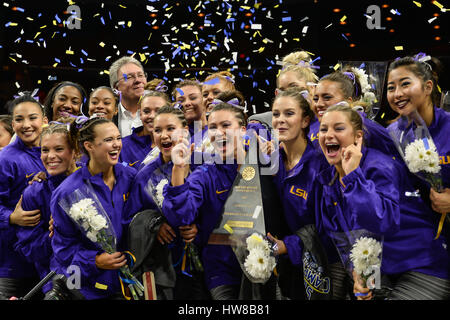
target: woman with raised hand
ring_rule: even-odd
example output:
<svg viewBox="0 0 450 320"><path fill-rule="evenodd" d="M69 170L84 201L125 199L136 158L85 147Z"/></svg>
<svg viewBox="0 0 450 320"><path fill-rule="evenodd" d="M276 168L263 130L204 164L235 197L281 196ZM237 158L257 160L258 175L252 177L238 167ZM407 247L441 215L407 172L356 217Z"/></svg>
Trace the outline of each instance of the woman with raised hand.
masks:
<svg viewBox="0 0 450 320"><path fill-rule="evenodd" d="M58 118L67 116L67 113L72 115L77 116L83 113L83 111L87 113L88 110L82 110L87 98L87 95L85 90L80 84L69 81L62 81L54 86L48 93L44 102L45 110L44 108L45 115L48 119L48 121L52 121L58 119Z"/></svg>
<svg viewBox="0 0 450 320"><path fill-rule="evenodd" d="M116 298L121 295L118 269L124 266L127 262L126 256L121 252L125 249L124 230L127 227L122 225L125 204L136 170L118 163L120 151L122 147L121 136L117 126L109 120L97 117L74 122L70 129L70 137L77 142L78 146L89 158L87 163L64 180L53 193L50 204L54 222L54 234L52 240L52 246L56 265L59 271L63 272L66 276L70 276L69 266L79 268L81 276L81 292L86 299ZM84 235L78 227L60 205L60 201L86 185L91 186L113 226L117 242L115 253L107 253Z"/></svg>
<svg viewBox="0 0 450 320"><path fill-rule="evenodd" d="M354 106L361 105L360 101L366 89L360 85L366 82L359 79L362 73L350 67L344 67L342 71L336 71L321 78L316 86L312 100L312 108L318 120L319 121L311 125L310 132L310 139L317 148L320 149L318 141L319 126L323 115L327 108L338 103L344 103L353 104ZM392 157L399 158L399 155L393 143L387 130L383 126L376 122L367 118L364 112L361 112L365 134L365 141L367 146L377 149L386 154Z"/></svg>
<svg viewBox="0 0 450 320"><path fill-rule="evenodd" d="M318 174L314 192L316 207L316 221L319 231L325 232L332 238L338 233L361 229L384 236L381 270L382 279L381 288L389 287L388 299L449 299L449 257L445 248L446 239L433 240L435 228L431 221L432 212L420 197L407 197L415 191L404 166L399 166L397 162L387 155L364 145L363 121L358 112L347 106L338 105L328 108L323 115L320 127L319 140L321 149L331 167ZM358 277L354 277L355 281L354 292L368 295L358 296L359 300L373 298L370 290L361 286Z"/></svg>
<svg viewBox="0 0 450 320"><path fill-rule="evenodd" d="M417 111L427 126L431 136L439 153L443 186L443 190L439 193L431 187L429 196L433 210L440 213L450 213L450 140L448 137L450 130L450 114L437 106L439 104L440 96L438 89L438 76L442 67L440 61L434 57L427 60L422 60L418 54L416 57L406 57L393 61L390 65L388 70L387 91L387 98L391 108L400 115L407 115L415 111ZM448 238L450 235L450 226L447 222L444 232ZM395 122L389 127L395 129L399 123Z"/></svg>
<svg viewBox="0 0 450 320"><path fill-rule="evenodd" d="M17 237L17 241L14 246L16 250L22 254L28 262L34 265L41 279L45 277L54 267L52 261L53 252L51 246L51 241L49 235L49 222L51 218L50 201L53 192L61 183L66 177L76 170L75 159L76 161L76 146L74 141L70 139L69 135L68 126L73 120L71 117L66 120L58 119L65 122L53 122L44 128L40 136L41 158L42 162L48 174L48 178L40 183L36 182L26 188L23 193L22 205L22 209L27 211L36 210L40 210L41 218L37 226L18 226L16 231ZM50 281L43 288L44 293L51 289L52 285Z"/></svg>
<svg viewBox="0 0 450 320"><path fill-rule="evenodd" d="M168 97L164 92L156 91L144 91L144 94L139 102L139 112L141 121L143 125L133 129L132 134L123 139L123 146L119 161L128 163L128 165L138 168L142 165L142 163L151 152L156 158L158 154L158 149L154 150L156 145L153 136L154 119L157 111L164 106L169 106L170 102Z"/></svg>
<svg viewBox="0 0 450 320"><path fill-rule="evenodd" d="M13 246L17 239L14 225L33 227L37 225L42 217L39 210L24 211L21 207L22 195L28 181L37 173L45 170L40 157L41 152L39 143L43 125L47 123L47 119L44 115L43 108L29 93L25 94L15 99L12 104L12 127L17 137L15 141L6 146L0 153L0 202L0 242L1 246L0 255L0 292L7 297L23 295L36 284L38 279L34 266L25 259L22 254L15 251Z"/></svg>
<svg viewBox="0 0 450 320"><path fill-rule="evenodd" d="M211 293L213 299L238 299L242 273L239 263L230 246L224 245L208 244L208 240L213 230L221 218L223 208L237 174L240 164L244 161L245 153L243 139L246 129L245 117L242 110L225 103L220 103L214 107L208 119L208 133L217 155L222 160L223 164L205 164L197 168L186 178L186 172L188 165L183 158L190 154L188 141L180 140L173 150L172 160L174 164L172 171L171 183L165 189L165 198L163 204L163 211L167 219L172 226L188 225L196 221L199 231L196 237L196 242L201 249L201 253L207 287Z"/></svg>
<svg viewBox="0 0 450 320"><path fill-rule="evenodd" d="M160 203L156 204L154 198L148 194L148 183L152 184L153 188L157 188L162 183L158 196L162 198L162 191L165 183L170 183L173 165L171 151L184 131L187 136L187 123L181 110L169 106L165 106L157 111L154 121L153 135L156 147L161 150L158 157L146 165L140 170L133 183L126 209L130 220L137 213L147 209L154 209L159 213ZM162 299L187 300L202 300L210 298L205 286L202 272L194 268L188 263L181 263L184 258L186 244L193 241L198 231L195 224L172 228L164 217L164 212L162 212L162 220L157 226L156 238L160 244L168 246L176 276L174 287L170 289L161 287L159 281L160 275L155 274L158 293ZM157 200L162 202L163 198ZM160 270L155 265L155 269Z"/></svg>

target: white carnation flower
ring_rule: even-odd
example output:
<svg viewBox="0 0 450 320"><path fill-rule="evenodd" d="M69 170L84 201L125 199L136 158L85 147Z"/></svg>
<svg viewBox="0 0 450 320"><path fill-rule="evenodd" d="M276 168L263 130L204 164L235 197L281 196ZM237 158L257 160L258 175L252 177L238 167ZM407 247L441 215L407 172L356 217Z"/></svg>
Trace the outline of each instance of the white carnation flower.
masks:
<svg viewBox="0 0 450 320"><path fill-rule="evenodd" d="M350 254L350 258L353 264L355 270L358 274L363 275L367 275L371 269L369 268L372 266L381 264L381 256L382 248L381 243L376 240L372 238L362 237L357 240L353 246Z"/></svg>
<svg viewBox="0 0 450 320"><path fill-rule="evenodd" d="M251 250L246 259L244 263L244 266L249 275L257 279L265 279L269 278L276 263L275 258L266 254L265 249L257 247Z"/></svg>
<svg viewBox="0 0 450 320"><path fill-rule="evenodd" d="M363 69L355 68L357 67L353 67L351 68L353 72L357 77L361 85L362 94L363 93L365 93L372 89L368 81L368 76Z"/></svg>
<svg viewBox="0 0 450 320"><path fill-rule="evenodd" d="M432 140L428 140L428 144L429 148L426 150L423 140L417 139L411 143L406 146L405 151L405 160L407 165L411 172L415 173L423 171L431 173L439 173L440 169L439 160L439 156L436 150L436 148Z"/></svg>
<svg viewBox="0 0 450 320"><path fill-rule="evenodd" d="M93 242L97 242L97 232L93 231L88 231L86 234L87 238Z"/></svg>
<svg viewBox="0 0 450 320"><path fill-rule="evenodd" d="M165 185L168 184L168 180L166 179L162 179L158 184L156 188L156 195L159 207L163 208L162 207L162 206L164 199L163 190Z"/></svg>
<svg viewBox="0 0 450 320"><path fill-rule="evenodd" d="M88 215L93 206L93 200L89 198L85 198L74 204L72 206L69 211L69 215L75 220L85 220Z"/></svg>
<svg viewBox="0 0 450 320"><path fill-rule="evenodd" d="M102 216L98 214L96 214L89 219L89 223L91 228L96 231L102 230L102 229L106 228L107 224L107 223L106 219Z"/></svg>

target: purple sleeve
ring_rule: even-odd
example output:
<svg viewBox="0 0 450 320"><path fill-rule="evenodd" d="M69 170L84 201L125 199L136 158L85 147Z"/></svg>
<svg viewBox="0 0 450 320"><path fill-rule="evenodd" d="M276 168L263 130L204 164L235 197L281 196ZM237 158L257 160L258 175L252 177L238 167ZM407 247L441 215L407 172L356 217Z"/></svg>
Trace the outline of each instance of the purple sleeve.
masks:
<svg viewBox="0 0 450 320"><path fill-rule="evenodd" d="M367 229L373 232L382 234L398 231L400 220L399 193L397 188L394 184L397 175L396 171L390 169L389 165L383 165L381 169L375 168L369 168L365 175L359 167L344 177L342 181L345 186L344 191L344 197L346 206L348 206L351 221L362 227Z"/></svg>
<svg viewBox="0 0 450 320"><path fill-rule="evenodd" d="M205 183L207 183L207 178L202 174L204 170L196 169L186 180L184 184L176 187L167 184L164 189L163 213L171 226L176 227L186 225L193 223L204 200L206 193Z"/></svg>
<svg viewBox="0 0 450 320"><path fill-rule="evenodd" d="M16 233L18 240L15 246L15 250L21 252L30 263L43 263L47 264L52 252L50 239L46 221L43 220L43 215L41 212L41 219L38 225L34 227L25 227L17 226ZM27 187L23 193L22 208L27 211L36 210L42 208L43 195L39 192L42 185L38 185L36 181L35 184Z"/></svg>
<svg viewBox="0 0 450 320"><path fill-rule="evenodd" d="M59 198L54 196L53 195L50 206L54 221L54 234L52 240L52 246L56 263L64 270L71 265L76 265L80 268L81 274L87 277L96 276L102 271L96 267L95 260L96 255L102 253L97 250L88 250L83 245L83 241L81 238L81 234L78 229L57 202Z"/></svg>
<svg viewBox="0 0 450 320"><path fill-rule="evenodd" d="M0 229L4 229L10 227L9 218L14 209L6 205L8 203L11 196L11 192L10 188L11 186L11 182L14 177L8 164L4 161L0 161L0 182L1 180L0 187Z"/></svg>
<svg viewBox="0 0 450 320"><path fill-rule="evenodd" d="M287 249L287 253L290 260L292 264L296 266L300 266L302 263L302 258L303 248L301 238L295 235L289 235L284 238L283 241Z"/></svg>

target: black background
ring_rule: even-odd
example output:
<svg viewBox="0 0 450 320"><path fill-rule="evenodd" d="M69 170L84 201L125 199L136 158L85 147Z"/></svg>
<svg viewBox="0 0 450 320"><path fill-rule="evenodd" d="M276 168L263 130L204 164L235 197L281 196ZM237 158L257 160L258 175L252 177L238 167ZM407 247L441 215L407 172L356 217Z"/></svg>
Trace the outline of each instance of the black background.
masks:
<svg viewBox="0 0 450 320"><path fill-rule="evenodd" d="M41 100L56 82L67 80L78 82L88 91L100 85L109 85L109 77L105 72L113 61L124 55L133 55L141 61L139 53L147 55L142 62L149 75L148 80L157 77L166 79L169 89L179 79L195 77L201 81L211 72L232 68L237 88L245 94L249 107L249 114L267 111L273 97L276 76L281 67L275 63L287 54L298 49L304 49L314 54L313 59L320 57L314 64L320 66L318 76L330 73L338 61L391 61L397 57L424 52L440 59L445 68L440 77L440 88L450 90L449 68L450 64L450 49L448 33L449 12L443 12L430 0L419 0L420 8L412 1L386 1L258 0L224 1L176 1L122 0L114 1L86 0L74 1L81 9L81 29L70 30L62 24L71 16L67 13L68 1L48 1L2 0L0 4L0 63L2 70L0 77L0 108L19 91L38 89ZM379 5L381 12L381 29L369 30L366 25L366 9L371 4ZM384 120L395 117L383 98L381 114L385 113ZM245 29L253 23L262 24L262 30ZM164 62L167 58L173 66L165 73ZM192 44L176 54L177 45ZM225 36L234 42L228 42L229 52L224 44ZM441 0L439 4L449 7L448 1ZM236 52L237 60L234 64L232 52ZM403 50L396 51L394 46L403 46ZM205 27L205 19L214 24ZM69 47L75 54L65 54ZM345 14L345 25L339 22ZM302 33L304 26L308 26L307 33ZM155 7L153 11L148 11L147 6ZM208 46L215 46L214 50L208 51ZM391 13L394 8L400 15ZM14 21L18 26L7 25Z"/></svg>

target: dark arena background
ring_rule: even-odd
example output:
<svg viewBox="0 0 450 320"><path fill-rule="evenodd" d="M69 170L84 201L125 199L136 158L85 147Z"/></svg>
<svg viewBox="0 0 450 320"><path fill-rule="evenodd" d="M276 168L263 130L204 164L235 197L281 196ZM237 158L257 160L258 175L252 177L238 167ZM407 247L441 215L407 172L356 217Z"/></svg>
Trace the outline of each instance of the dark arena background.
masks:
<svg viewBox="0 0 450 320"><path fill-rule="evenodd" d="M398 57L422 52L440 59L444 66L439 85L442 91L450 89L449 3L445 0L369 1L364 0L344 1L302 0L243 0L239 1L187 0L152 1L148 0L60 0L54 1L2 0L0 4L0 103L1 113L6 113L5 103L20 91L39 89L38 94L42 102L51 87L57 82L67 80L78 82L88 91L100 85L109 85L108 70L113 61L124 55L133 56L142 62L149 80L157 77L165 80L169 88L180 79L195 78L201 81L209 74L218 70L229 70L234 75L237 87L246 97L249 115L269 110L274 94L276 77L281 67L279 63L286 54L301 49L311 52L319 77L329 73L342 61L353 61L357 65L379 62L381 66L377 92L380 99L380 108L376 120L382 123L394 117L385 99L384 73L387 63Z"/></svg>

